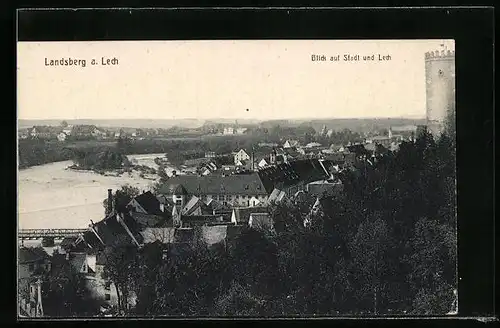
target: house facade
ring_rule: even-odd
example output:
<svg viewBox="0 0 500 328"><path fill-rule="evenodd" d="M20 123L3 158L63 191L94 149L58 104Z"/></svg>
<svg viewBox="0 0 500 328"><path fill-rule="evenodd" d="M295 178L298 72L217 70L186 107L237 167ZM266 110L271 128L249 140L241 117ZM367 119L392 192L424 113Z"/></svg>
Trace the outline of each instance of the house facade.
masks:
<svg viewBox="0 0 500 328"><path fill-rule="evenodd" d="M189 176L191 175L178 176L170 178L160 191L166 198L171 198L174 203L180 206L186 203L190 196L196 196L206 203L213 199L223 205L233 207L248 206L253 202L266 203L268 195L263 184L260 180L259 175L254 172L249 174L245 174L222 176L213 175L201 176Z"/></svg>
<svg viewBox="0 0 500 328"><path fill-rule="evenodd" d="M250 160L250 156L244 149L240 149L239 151L234 154L234 162L236 166L238 162L246 161Z"/></svg>
<svg viewBox="0 0 500 328"><path fill-rule="evenodd" d="M41 283L40 279L43 274L50 272L52 267L50 257L42 247L27 247L21 246L18 250L18 285L19 307L20 314L31 317L41 317L44 315L41 294Z"/></svg>
<svg viewBox="0 0 500 328"><path fill-rule="evenodd" d="M226 135L230 135L234 134L234 128L230 127L225 127L223 131L223 134Z"/></svg>
<svg viewBox="0 0 500 328"><path fill-rule="evenodd" d="M63 142L66 140L67 135L63 132L62 132L58 134L57 137L58 141Z"/></svg>
<svg viewBox="0 0 500 328"><path fill-rule="evenodd" d="M258 168L263 168L269 165L269 164L265 159L261 159L258 163Z"/></svg>
<svg viewBox="0 0 500 328"><path fill-rule="evenodd" d="M56 138L59 132L60 134L61 130L59 127L47 126L34 126L30 131L30 136L33 138L41 138L45 139Z"/></svg>

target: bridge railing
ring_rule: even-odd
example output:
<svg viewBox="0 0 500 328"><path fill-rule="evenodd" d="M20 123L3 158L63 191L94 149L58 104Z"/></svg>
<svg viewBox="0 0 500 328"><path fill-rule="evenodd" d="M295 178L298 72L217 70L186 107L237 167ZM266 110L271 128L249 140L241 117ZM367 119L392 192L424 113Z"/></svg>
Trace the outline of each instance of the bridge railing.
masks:
<svg viewBox="0 0 500 328"><path fill-rule="evenodd" d="M41 237L62 236L76 236L89 230L87 229L21 229L17 232L19 237Z"/></svg>

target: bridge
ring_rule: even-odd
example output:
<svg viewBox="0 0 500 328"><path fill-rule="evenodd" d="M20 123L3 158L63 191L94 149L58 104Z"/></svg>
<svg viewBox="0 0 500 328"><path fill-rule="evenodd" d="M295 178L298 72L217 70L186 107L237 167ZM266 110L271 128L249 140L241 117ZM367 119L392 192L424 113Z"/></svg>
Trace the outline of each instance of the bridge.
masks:
<svg viewBox="0 0 500 328"><path fill-rule="evenodd" d="M82 233L88 231L88 229L20 229L18 232L18 236L20 240L27 239L55 238L76 237Z"/></svg>

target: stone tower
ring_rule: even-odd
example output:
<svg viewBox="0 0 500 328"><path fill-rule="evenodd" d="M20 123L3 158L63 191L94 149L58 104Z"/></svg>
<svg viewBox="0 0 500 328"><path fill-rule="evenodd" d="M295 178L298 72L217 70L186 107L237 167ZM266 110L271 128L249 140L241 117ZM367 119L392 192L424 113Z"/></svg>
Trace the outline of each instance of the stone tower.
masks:
<svg viewBox="0 0 500 328"><path fill-rule="evenodd" d="M449 110L455 110L455 52L444 48L442 49L425 53L426 94L426 117L428 130L435 136L439 135L442 131L445 119Z"/></svg>

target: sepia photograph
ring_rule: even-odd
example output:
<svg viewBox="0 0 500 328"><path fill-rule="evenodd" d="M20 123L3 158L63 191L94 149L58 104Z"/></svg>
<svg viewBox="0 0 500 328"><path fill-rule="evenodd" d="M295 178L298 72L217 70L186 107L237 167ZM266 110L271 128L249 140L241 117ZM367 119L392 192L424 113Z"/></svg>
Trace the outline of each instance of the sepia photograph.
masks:
<svg viewBox="0 0 500 328"><path fill-rule="evenodd" d="M451 39L386 40L259 40L80 41L17 42L17 298L18 318L267 318L455 316L459 307L457 259L455 89L455 41Z"/></svg>

